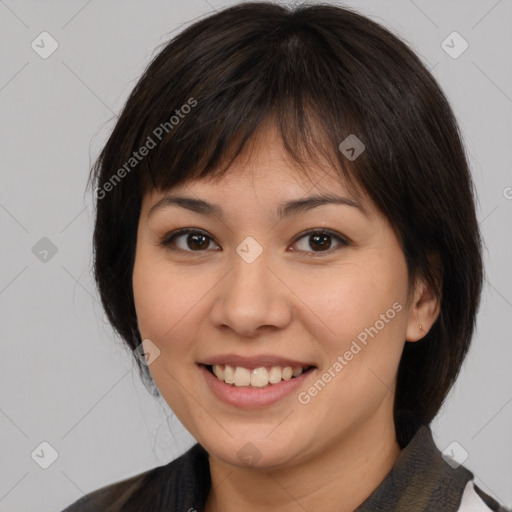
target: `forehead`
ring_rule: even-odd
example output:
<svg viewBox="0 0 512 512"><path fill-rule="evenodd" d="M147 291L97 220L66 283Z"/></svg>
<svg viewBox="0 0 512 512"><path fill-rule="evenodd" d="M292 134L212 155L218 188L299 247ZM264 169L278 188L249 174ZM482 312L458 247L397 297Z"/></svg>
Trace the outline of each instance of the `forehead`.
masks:
<svg viewBox="0 0 512 512"><path fill-rule="evenodd" d="M275 126L270 125L260 130L248 141L243 150L222 175L212 174L202 178L193 178L167 189L152 189L144 197L145 203L153 204L168 193L179 194L191 193L202 197L215 197L217 202L231 203L240 200L262 200L266 202L281 202L286 199L293 199L316 194L335 194L368 205L369 200L361 190L348 183L341 170L336 168L324 158L304 158L304 164L300 165L293 159L283 146L281 138Z"/></svg>

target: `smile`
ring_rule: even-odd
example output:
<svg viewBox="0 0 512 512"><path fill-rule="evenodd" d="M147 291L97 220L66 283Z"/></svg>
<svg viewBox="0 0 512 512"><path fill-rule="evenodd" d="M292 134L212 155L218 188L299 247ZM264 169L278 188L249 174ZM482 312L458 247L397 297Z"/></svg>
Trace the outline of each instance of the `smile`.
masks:
<svg viewBox="0 0 512 512"><path fill-rule="evenodd" d="M262 366L252 369L247 368L240 366L213 364L205 367L221 382L239 387L250 387L263 388L272 385L278 384L282 381L288 381L299 376L310 368L310 366Z"/></svg>
<svg viewBox="0 0 512 512"><path fill-rule="evenodd" d="M269 358L265 362L265 358L251 359L235 357L227 358L215 358L215 360L199 363L198 367L208 387L215 397L228 405L244 409L252 409L270 406L278 403L282 400L299 392L312 377L318 367L296 361L288 361ZM227 364L221 364L222 359Z"/></svg>

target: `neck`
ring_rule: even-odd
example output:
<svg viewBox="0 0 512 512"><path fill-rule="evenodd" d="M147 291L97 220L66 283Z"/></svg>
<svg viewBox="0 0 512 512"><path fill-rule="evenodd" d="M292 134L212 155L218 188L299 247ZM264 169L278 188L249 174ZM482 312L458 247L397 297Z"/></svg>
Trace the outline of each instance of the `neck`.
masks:
<svg viewBox="0 0 512 512"><path fill-rule="evenodd" d="M315 510L343 512L352 512L375 490L392 468L401 452L395 436L394 422L390 417L384 425L381 417L378 421L374 418L363 425L359 425L314 456L299 464L274 470L236 467L225 463L213 455L209 456L212 484L205 507L205 512L231 512L243 510L247 512L257 512L277 509L284 512L295 512L299 510Z"/></svg>

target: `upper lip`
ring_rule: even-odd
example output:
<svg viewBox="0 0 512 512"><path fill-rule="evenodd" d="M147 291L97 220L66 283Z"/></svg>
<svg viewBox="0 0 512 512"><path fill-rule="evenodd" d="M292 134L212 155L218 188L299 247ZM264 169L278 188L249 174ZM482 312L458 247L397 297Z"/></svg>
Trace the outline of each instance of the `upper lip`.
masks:
<svg viewBox="0 0 512 512"><path fill-rule="evenodd" d="M200 361L200 364L209 365L224 365L237 366L251 369L268 366L295 367L299 366L302 367L315 366L309 362L300 361L278 356L266 354L251 356L243 356L235 354L225 354L223 355L213 356Z"/></svg>

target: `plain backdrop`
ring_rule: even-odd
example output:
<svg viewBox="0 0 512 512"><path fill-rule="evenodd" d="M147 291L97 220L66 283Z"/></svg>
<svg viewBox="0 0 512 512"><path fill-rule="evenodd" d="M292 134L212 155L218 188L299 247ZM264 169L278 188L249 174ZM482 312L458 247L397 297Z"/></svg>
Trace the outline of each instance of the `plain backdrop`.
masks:
<svg viewBox="0 0 512 512"><path fill-rule="evenodd" d="M0 139L1 143L0 200L1 251L0 294L1 331L0 384L0 512L57 511L92 490L166 463L182 454L194 441L164 403L155 402L141 384L131 356L107 325L91 276L92 196L84 191L89 168L113 126L115 117L158 46L196 19L235 2L217 0L157 1L30 1L0 0ZM338 3L351 6L386 26L410 44L432 71L450 100L463 133L479 197L478 214L485 243L486 281L475 340L455 387L432 426L437 445L443 450L451 445L469 454L464 463L475 475L477 485L506 505L512 507L512 345L511 332L512 302L511 241L512 213L512 86L512 4L510 0L449 1L443 0L367 0ZM450 36L459 50L467 43L468 47L457 59L445 51L442 43Z"/></svg>

